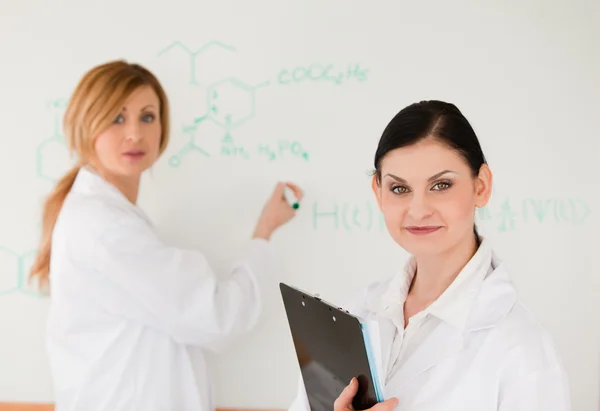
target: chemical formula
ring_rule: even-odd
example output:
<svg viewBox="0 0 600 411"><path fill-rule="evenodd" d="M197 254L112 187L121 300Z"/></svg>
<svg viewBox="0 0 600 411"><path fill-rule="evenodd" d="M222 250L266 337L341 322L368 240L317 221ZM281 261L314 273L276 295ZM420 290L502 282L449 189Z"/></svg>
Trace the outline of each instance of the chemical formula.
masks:
<svg viewBox="0 0 600 411"><path fill-rule="evenodd" d="M266 73L264 81L252 84L238 77L227 77L205 84L200 83L198 74L202 69L197 62L209 49L219 49L226 53L237 53L237 48L217 40L212 40L194 49L180 41L174 41L158 51L157 56L161 59L167 59L175 53L184 53L187 57L188 86L194 88L193 93L202 93L205 97L204 108L183 124L175 124L172 128L172 145L181 144L167 159L169 166L177 168L192 154L196 160L211 161L221 157L270 162L281 161L298 161L306 163L313 157L303 141L285 136L261 136L262 140L254 143L248 143L249 138L237 131L258 115L256 100L257 95L264 87L288 87L308 84L323 85L331 84L337 87L346 84L367 82L369 75L369 70L356 62L345 64L326 62L312 62L275 69L270 74ZM53 123L53 128L46 139L42 140L36 149L36 171L40 178L53 182L59 178L73 165L61 129L62 118L68 99L60 98L47 103ZM221 129L218 144L210 144L211 149L206 147L207 139L216 137L204 133L203 127L209 121Z"/></svg>
<svg viewBox="0 0 600 411"><path fill-rule="evenodd" d="M507 197L497 206L488 206L477 210L476 220L493 228L500 232L511 232L528 226L541 225L580 225L589 217L591 210L587 202L579 198L555 199L536 199L530 198L519 200ZM363 202L315 202L312 206L312 225L315 230L342 230L350 232L361 232L386 229L382 214L374 203L367 201Z"/></svg>
<svg viewBox="0 0 600 411"><path fill-rule="evenodd" d="M312 64L276 70L274 75L257 84L250 84L244 80L236 77L227 77L209 84L202 84L198 79L198 58L209 49L217 48L227 52L236 53L236 48L219 41L211 41L194 50L180 41L175 41L158 52L158 56L166 58L172 53L181 52L187 54L189 63L188 69L189 75L188 83L190 87L202 87L206 97L206 110L180 127L179 134L184 140L182 147L168 159L169 165L178 168L189 154L197 154L199 159L209 159L221 156L238 158L242 160L258 159L272 162L278 160L294 160L306 162L312 157L300 141L283 138L276 136L267 141L251 145L242 141L238 136L237 129L257 116L256 96L263 87L286 86L310 82L340 85L352 80L363 82L367 80L368 70L364 69L357 63L352 63L345 67L337 67L333 64ZM202 124L210 121L222 128L219 149L210 151L202 142L208 137L202 134Z"/></svg>

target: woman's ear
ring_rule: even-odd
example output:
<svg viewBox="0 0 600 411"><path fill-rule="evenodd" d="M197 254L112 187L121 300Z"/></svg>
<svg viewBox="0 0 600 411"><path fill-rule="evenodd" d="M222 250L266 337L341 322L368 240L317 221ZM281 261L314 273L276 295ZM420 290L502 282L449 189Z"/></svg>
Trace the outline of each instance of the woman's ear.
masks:
<svg viewBox="0 0 600 411"><path fill-rule="evenodd" d="M380 182L376 174L375 173L372 177L372 189L378 204L380 211L382 211L382 201L381 197L382 195Z"/></svg>
<svg viewBox="0 0 600 411"><path fill-rule="evenodd" d="M476 201L475 206L479 208L486 206L491 196L492 188L493 176L491 170L487 164L483 164L480 168L479 173L475 180L475 189Z"/></svg>

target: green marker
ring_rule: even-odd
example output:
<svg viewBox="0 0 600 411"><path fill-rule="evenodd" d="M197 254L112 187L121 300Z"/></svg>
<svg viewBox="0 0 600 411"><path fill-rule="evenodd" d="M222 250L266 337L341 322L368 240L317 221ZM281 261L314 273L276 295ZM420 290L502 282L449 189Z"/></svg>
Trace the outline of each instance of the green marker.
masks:
<svg viewBox="0 0 600 411"><path fill-rule="evenodd" d="M298 209L300 205L293 192L290 188L286 186L284 190L284 197L285 195L287 201L291 206L293 208L297 210Z"/></svg>

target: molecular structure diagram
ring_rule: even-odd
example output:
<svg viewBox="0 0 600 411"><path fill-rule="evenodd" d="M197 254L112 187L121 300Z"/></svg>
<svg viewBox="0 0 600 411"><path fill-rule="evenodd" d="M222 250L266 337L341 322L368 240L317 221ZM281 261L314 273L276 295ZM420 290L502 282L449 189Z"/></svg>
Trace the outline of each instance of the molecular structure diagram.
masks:
<svg viewBox="0 0 600 411"><path fill-rule="evenodd" d="M51 135L40 143L36 149L36 173L40 178L50 182L54 182L60 178L68 169L72 164L64 137L61 132L61 123L62 113L66 105L66 99L58 99L49 102L47 106L52 112L54 129Z"/></svg>
<svg viewBox="0 0 600 411"><path fill-rule="evenodd" d="M0 246L0 268L7 271L0 273L0 297L11 294L20 293L36 297L44 297L40 293L29 288L27 279L29 272L37 251L35 250L20 254L6 247Z"/></svg>
<svg viewBox="0 0 600 411"><path fill-rule="evenodd" d="M175 41L158 52L158 57L166 56L172 53L183 52L188 55L189 69L188 85L204 92L205 110L194 116L180 129L186 141L179 150L168 158L168 164L172 167L179 167L189 153L195 153L207 158L215 155L199 145L202 123L211 122L222 130L219 155L249 159L251 154L248 148L238 144L234 138L234 130L242 126L256 116L256 94L258 89L271 85L271 80L252 85L236 77L226 77L205 85L199 82L197 76L197 58L211 48L221 49L228 53L235 53L236 49L232 46L213 40L203 45L196 50L192 50L180 41ZM39 178L54 183L73 165L61 128L61 119L67 103L67 98L61 98L48 102L47 108L51 110L53 121L53 132L36 147L36 173ZM299 141L280 139L275 143L259 144L255 151L260 156L270 161L288 155L308 161L310 156Z"/></svg>
<svg viewBox="0 0 600 411"><path fill-rule="evenodd" d="M228 156L238 156L246 159L250 158L250 154L246 148L236 144L232 132L256 116L256 105L255 98L257 89L270 85L270 81L265 81L255 85L251 85L237 77L227 77L207 85L200 84L197 79L196 61L198 56L211 48L220 48L229 52L236 52L235 48L218 41L210 41L194 51L180 41L176 41L158 52L159 57L179 50L185 52L189 57L189 84L193 86L201 86L205 88L206 97L206 111L197 116L191 123L183 127L182 131L187 137L187 142L178 152L170 157L168 161L170 166L178 167L187 155L194 152L206 157L211 157L209 153L198 144L199 130L200 125L209 120L224 130L221 141L221 155ZM278 152L287 151L308 161L308 154L298 142L281 141L278 145ZM266 145L261 145L259 153L267 156L270 160L274 159L277 152Z"/></svg>

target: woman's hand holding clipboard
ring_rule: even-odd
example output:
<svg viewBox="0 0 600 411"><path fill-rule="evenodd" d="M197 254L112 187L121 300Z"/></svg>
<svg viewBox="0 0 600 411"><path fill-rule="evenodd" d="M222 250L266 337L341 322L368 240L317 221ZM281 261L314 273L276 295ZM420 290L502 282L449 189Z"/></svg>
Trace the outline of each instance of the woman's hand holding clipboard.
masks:
<svg viewBox="0 0 600 411"><path fill-rule="evenodd" d="M352 378L351 382L344 389L334 403L334 411L355 411L352 402L357 393L359 385L356 378ZM373 406L365 411L393 411L398 404L398 398L390 398Z"/></svg>
<svg viewBox="0 0 600 411"><path fill-rule="evenodd" d="M377 361L371 349L369 324L346 310L325 301L318 297L281 282L280 289L301 374L307 402L312 411L354 411L360 410L391 411L395 407L393 398L385 401L376 365ZM350 379L350 385L346 386Z"/></svg>

